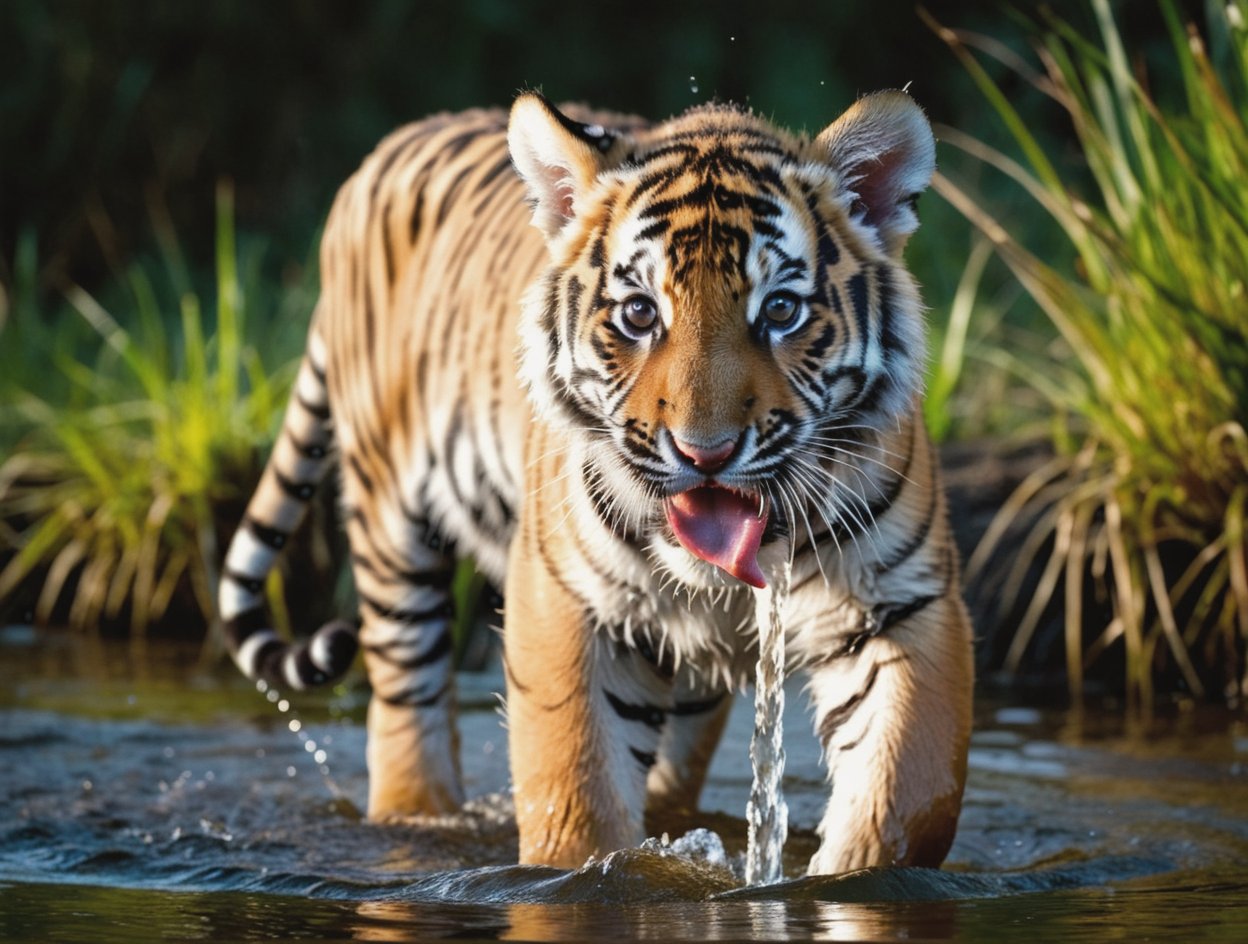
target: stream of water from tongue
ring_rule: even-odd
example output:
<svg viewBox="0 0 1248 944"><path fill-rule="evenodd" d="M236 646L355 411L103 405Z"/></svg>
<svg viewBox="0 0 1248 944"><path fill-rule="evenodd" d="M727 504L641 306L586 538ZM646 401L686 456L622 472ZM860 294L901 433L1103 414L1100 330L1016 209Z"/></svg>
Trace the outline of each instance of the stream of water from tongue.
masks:
<svg viewBox="0 0 1248 944"><path fill-rule="evenodd" d="M762 618L763 606L759 606L759 655L756 668L755 721L750 751L753 767L753 780L747 810L748 840L745 881L750 885L775 883L783 879L782 853L788 827L788 809L783 796L781 783L785 764L782 724L784 706L785 640L782 612L789 591L790 571L787 562L782 572L760 596L767 596L767 618Z"/></svg>

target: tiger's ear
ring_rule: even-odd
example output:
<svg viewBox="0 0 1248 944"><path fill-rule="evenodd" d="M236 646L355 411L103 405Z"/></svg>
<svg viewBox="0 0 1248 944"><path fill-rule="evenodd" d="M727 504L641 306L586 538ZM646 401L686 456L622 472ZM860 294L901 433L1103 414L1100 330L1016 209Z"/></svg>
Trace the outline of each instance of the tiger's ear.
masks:
<svg viewBox="0 0 1248 944"><path fill-rule="evenodd" d="M935 170L935 141L928 121L922 110L906 93L894 90L874 93L861 98L816 138L832 164L841 174L847 189L852 191L867 223L878 230L888 253L898 255L919 224L915 206L918 197L928 186Z"/></svg>
<svg viewBox="0 0 1248 944"><path fill-rule="evenodd" d="M511 109L508 133L508 144L513 164L526 185L533 208L533 223L550 239L554 238L577 213L581 202L592 187L598 173L615 162L620 136L598 125L586 124L567 117L538 93L528 92L517 98Z"/></svg>

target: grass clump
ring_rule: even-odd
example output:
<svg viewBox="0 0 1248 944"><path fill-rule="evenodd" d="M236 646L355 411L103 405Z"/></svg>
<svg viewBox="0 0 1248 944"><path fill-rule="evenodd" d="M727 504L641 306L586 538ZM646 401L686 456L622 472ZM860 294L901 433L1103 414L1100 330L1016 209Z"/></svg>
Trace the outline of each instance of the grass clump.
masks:
<svg viewBox="0 0 1248 944"><path fill-rule="evenodd" d="M240 273L230 189L218 191L215 254L215 311L208 314L193 288L170 232L164 232L162 265L132 265L124 275L128 316L124 325L80 287L65 293L78 324L43 319L18 284L3 331L4 407L0 442L7 453L0 465L0 609L21 601L24 617L85 627L116 621L139 633L166 614L176 598L180 615L211 620L221 543L259 474L261 448L272 436L285 403L313 297L311 292L287 291L278 299L262 289L258 253L251 253ZM259 303L272 303L274 330L262 337L248 317ZM18 258L15 273L34 268L34 260Z"/></svg>
<svg viewBox="0 0 1248 944"><path fill-rule="evenodd" d="M1248 693L1248 576L1245 534L1248 500L1248 301L1248 57L1248 5L1242 0L1211 8L1207 41L1164 0L1160 6L1172 39L1174 80L1157 86L1177 98L1161 102L1132 67L1107 0L1089 0L1101 37L1093 43L1059 20L1049 20L1038 47L1043 70L1033 70L991 40L936 27L970 71L1024 156L1022 163L949 128L941 138L1009 175L1057 223L1074 256L1074 273L1061 270L1024 244L947 176L937 180L937 189L977 225L1060 334L1062 358L1016 358L1017 369L1058 408L1055 460L1024 483L981 544L968 569L975 574L997 558L1011 517L1024 512L1034 524L1000 593L1011 602L1039 560L1039 577L1011 644L1006 667L1017 670L1045 611L1060 605L1065 627L1066 668L1073 694L1081 693L1085 671L1109 652L1122 656L1127 694L1145 705L1163 681L1198 694L1221 694L1234 700ZM1070 117L1087 169L1086 198L1064 177L974 52L995 56L1060 105Z"/></svg>

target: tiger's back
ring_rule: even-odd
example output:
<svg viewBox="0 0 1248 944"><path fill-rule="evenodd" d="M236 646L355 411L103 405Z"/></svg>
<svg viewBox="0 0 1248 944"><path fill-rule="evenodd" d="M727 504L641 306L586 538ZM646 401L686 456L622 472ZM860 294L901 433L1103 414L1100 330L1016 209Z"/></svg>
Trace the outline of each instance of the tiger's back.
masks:
<svg viewBox="0 0 1248 944"><path fill-rule="evenodd" d="M544 263L545 249L539 234L529 226L522 185L512 169L506 142L506 113L485 111L431 119L402 129L386 139L340 192L328 221L322 252L323 294L312 330L324 345L327 383L339 447L351 466L343 469L346 513L392 495L408 495L410 506L425 509L422 526L456 543L500 589L520 490L523 443L529 408L516 374L517 299Z"/></svg>
<svg viewBox="0 0 1248 944"><path fill-rule="evenodd" d="M468 556L507 597L504 632L509 728L522 861L569 864L641 839L645 810L693 807L727 712L729 690L746 682L758 641L753 616L791 579L783 604L794 662L809 674L815 721L834 787L814 872L888 863L938 864L952 839L965 773L971 683L970 638L936 465L918 407L924 329L916 285L900 260L935 153L923 114L900 92L865 98L816 139L788 135L742 109L710 105L660 125L582 111L561 112L536 95L521 96L510 113L478 111L420 121L389 136L340 191L325 230L320 298L283 432L226 560L219 599L231 652L247 674L295 689L340 675L354 658L357 633L333 622L298 646L280 641L265 617L261 585L322 476L337 466L362 622L358 635L373 692L367 722L372 817L452 810L462 802L450 653L450 582L457 557Z"/></svg>

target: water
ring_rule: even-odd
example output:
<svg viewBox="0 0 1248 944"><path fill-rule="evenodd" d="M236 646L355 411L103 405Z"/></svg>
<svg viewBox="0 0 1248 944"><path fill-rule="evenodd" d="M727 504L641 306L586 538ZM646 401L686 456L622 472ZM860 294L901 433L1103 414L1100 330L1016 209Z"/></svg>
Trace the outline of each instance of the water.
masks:
<svg viewBox="0 0 1248 944"><path fill-rule="evenodd" d="M980 699L963 818L946 870L876 870L830 878L803 878L827 790L799 690L787 691L784 789L791 829L782 857L784 882L752 887L744 883L750 767L744 751L754 721L750 700L739 699L711 771L697 821L662 825L671 835L573 871L515 866L516 839L507 784L506 743L492 692L499 676L461 676L464 775L472 802L462 814L382 826L360 818L366 794L361 694L351 688L297 703L302 732L328 752L332 786L284 714L229 669L196 670L195 653L151 645L149 659L79 638L0 631L0 940L104 942L207 940L421 941L438 939L611 940L1062 940L1064 944L1122 939L1233 942L1248 940L1248 725L1243 716L1205 709L1172 710L1149 725L1125 725L1113 711L1077 714Z"/></svg>
<svg viewBox="0 0 1248 944"><path fill-rule="evenodd" d="M753 767L753 780L746 812L748 831L745 875L747 884L771 884L783 879L782 854L788 831L788 808L783 796L782 781L785 764L783 740L783 719L785 703L785 634L782 611L787 598L791 572L787 563L784 570L760 596L766 600L766 618L759 618L760 639L755 684L755 713L750 755Z"/></svg>

